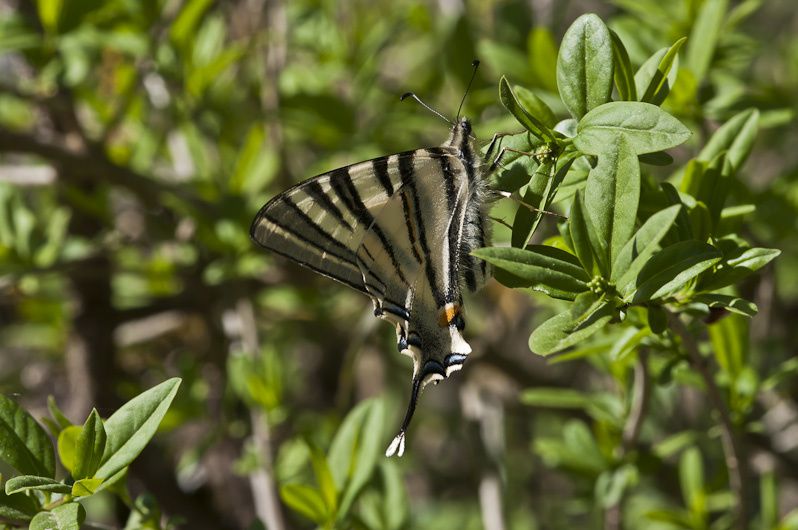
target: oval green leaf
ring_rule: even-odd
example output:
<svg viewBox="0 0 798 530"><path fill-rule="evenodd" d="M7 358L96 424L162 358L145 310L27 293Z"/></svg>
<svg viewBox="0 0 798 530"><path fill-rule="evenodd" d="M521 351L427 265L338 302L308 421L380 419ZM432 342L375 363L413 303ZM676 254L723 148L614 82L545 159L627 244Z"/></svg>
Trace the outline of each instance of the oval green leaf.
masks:
<svg viewBox="0 0 798 530"><path fill-rule="evenodd" d="M579 119L591 110L609 101L613 83L613 52L610 32L602 20L596 14L587 14L579 17L569 28L564 35L560 48L557 63L557 85L563 102L573 117Z"/></svg>
<svg viewBox="0 0 798 530"><path fill-rule="evenodd" d="M576 344L592 335L607 324L617 312L612 304L604 300L600 300L594 293L586 292L577 296L569 310L553 317L534 330L529 339L529 348L535 353L541 355L548 355L560 351Z"/></svg>
<svg viewBox="0 0 798 530"><path fill-rule="evenodd" d="M686 40L686 36L677 41L669 48L663 48L650 57L639 69L635 75L636 90L640 97L640 101L660 105L665 99L676 80L678 69L678 52Z"/></svg>
<svg viewBox="0 0 798 530"><path fill-rule="evenodd" d="M550 130L540 121L526 110L517 99L504 75L500 80L500 100L505 107L527 130L538 138L550 141L554 139L554 137Z"/></svg>
<svg viewBox="0 0 798 530"><path fill-rule="evenodd" d="M670 295L680 289L688 282L719 261L722 257L720 251L708 244L696 240L680 241L662 250L651 258L641 270L636 282L637 288L633 297L633 302L638 303Z"/></svg>
<svg viewBox="0 0 798 530"><path fill-rule="evenodd" d="M318 490L310 486L298 484L286 484L280 490L280 494L283 500L290 508L314 522L320 525L324 523L328 520L328 515L326 511L324 500Z"/></svg>
<svg viewBox="0 0 798 530"><path fill-rule="evenodd" d="M681 205L673 205L656 213L649 218L619 252L612 266L611 281L615 283L622 294L627 294L627 287L631 284L650 257L659 249L659 243L672 227L681 209Z"/></svg>
<svg viewBox="0 0 798 530"><path fill-rule="evenodd" d="M81 524L85 518L85 511L82 505L77 502L71 502L66 504L59 506L48 512L41 512L32 519L28 530L79 530Z"/></svg>
<svg viewBox="0 0 798 530"><path fill-rule="evenodd" d="M573 298L579 293L587 290L587 283L590 279L575 256L557 248L541 245L533 245L525 249L521 249L506 247L493 247L478 249L472 252L473 255L506 272L519 282L515 287L528 287L547 294L549 289L571 293Z"/></svg>
<svg viewBox="0 0 798 530"><path fill-rule="evenodd" d="M640 193L640 169L638 159L625 136L616 136L613 149L608 148L598 159L597 165L589 173L585 190L585 213L596 232L596 239L606 243L605 257L609 264L613 262L632 235L634 231Z"/></svg>
<svg viewBox="0 0 798 530"><path fill-rule="evenodd" d="M578 124L578 131L573 144L584 154L599 155L606 151L615 141L615 137L619 134L624 135L634 153L638 155L672 148L686 141L691 135L690 131L677 119L655 105L639 102L612 102L597 107L584 116Z"/></svg>
<svg viewBox="0 0 798 530"><path fill-rule="evenodd" d="M49 478L40 476L28 475L23 475L10 478L5 484L5 493L9 495L34 490L66 494L71 492L71 488L66 483Z"/></svg>
<svg viewBox="0 0 798 530"><path fill-rule="evenodd" d="M568 222L569 233L574 251L576 255L581 263L583 268L589 275L593 274L594 261L593 257L594 253L589 236L589 228L583 212L584 206L581 192L577 191L572 205Z"/></svg>

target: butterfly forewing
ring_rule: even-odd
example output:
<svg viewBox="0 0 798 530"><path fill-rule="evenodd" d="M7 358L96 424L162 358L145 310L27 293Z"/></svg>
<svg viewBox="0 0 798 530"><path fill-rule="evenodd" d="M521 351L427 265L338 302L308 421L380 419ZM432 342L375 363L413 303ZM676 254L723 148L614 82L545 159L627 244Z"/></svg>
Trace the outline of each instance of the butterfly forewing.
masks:
<svg viewBox="0 0 798 530"><path fill-rule="evenodd" d="M368 226L361 221L380 211L401 184L397 174L395 181L374 179L374 166L381 166L382 158L341 168L318 176L301 183L274 198L260 210L251 227L251 237L262 246L365 293L370 294L363 281L363 276L355 253Z"/></svg>

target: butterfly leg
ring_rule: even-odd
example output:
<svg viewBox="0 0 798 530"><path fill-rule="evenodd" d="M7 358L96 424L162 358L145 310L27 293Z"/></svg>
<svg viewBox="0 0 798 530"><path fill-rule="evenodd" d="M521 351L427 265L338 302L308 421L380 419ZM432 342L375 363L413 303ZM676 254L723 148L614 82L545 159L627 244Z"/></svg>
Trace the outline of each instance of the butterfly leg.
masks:
<svg viewBox="0 0 798 530"><path fill-rule="evenodd" d="M500 142L501 139L507 136L512 136L521 133L495 133L489 143L483 159L484 161L488 161L492 155L493 151Z"/></svg>

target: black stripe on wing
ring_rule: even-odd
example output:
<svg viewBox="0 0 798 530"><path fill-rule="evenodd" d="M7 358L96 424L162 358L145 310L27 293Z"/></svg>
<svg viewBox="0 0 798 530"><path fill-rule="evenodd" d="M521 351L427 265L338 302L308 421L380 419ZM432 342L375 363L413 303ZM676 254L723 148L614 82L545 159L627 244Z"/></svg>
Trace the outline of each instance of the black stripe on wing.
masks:
<svg viewBox="0 0 798 530"><path fill-rule="evenodd" d="M352 266L357 267L356 263L352 258L339 254L311 239L294 228L277 219L267 212L265 212L262 217L274 225L298 240L322 253L324 253ZM271 250L278 250L275 245L258 242L263 246ZM288 255L294 260L304 265L306 262L298 261L296 257ZM309 225L316 228L323 233L323 231L314 224ZM339 242L338 246L347 250ZM333 238L331 241L335 241Z"/></svg>
<svg viewBox="0 0 798 530"><path fill-rule="evenodd" d="M408 281L402 271L395 254L393 247L378 224L363 202L357 190L352 181L348 167L344 167L333 171L330 175L330 183L333 191L360 223L377 236L385 251L389 257L400 280L405 284L409 285Z"/></svg>
<svg viewBox="0 0 798 530"><path fill-rule="evenodd" d="M423 216L421 212L421 205L418 191L415 185L414 180L415 171L413 165L413 158L399 158L399 171L405 193L410 195L415 216L415 227L418 232L418 238L424 260L424 267L428 282L436 302L440 306L444 305L444 299L438 285L433 262L429 259L430 253ZM408 224L408 231L412 229L407 209L405 209L406 221Z"/></svg>
<svg viewBox="0 0 798 530"><path fill-rule="evenodd" d="M321 207L351 232L353 230L352 226L347 223L340 209L335 205L327 194L323 190L320 184L315 180L309 180L306 185L301 188L304 191Z"/></svg>
<svg viewBox="0 0 798 530"><path fill-rule="evenodd" d="M372 167L380 183L389 197L393 195L394 191L393 185L390 179L388 169L388 163L390 156L382 157L372 160Z"/></svg>
<svg viewBox="0 0 798 530"><path fill-rule="evenodd" d="M429 149L427 150L436 156L439 162L443 178L449 218L448 237L448 249L449 253L448 266L448 288L445 294L445 303L456 302L459 295L458 274L459 266L460 244L462 237L462 227L460 221L464 204L457 201L457 191L455 187L455 175L449 159L441 148Z"/></svg>

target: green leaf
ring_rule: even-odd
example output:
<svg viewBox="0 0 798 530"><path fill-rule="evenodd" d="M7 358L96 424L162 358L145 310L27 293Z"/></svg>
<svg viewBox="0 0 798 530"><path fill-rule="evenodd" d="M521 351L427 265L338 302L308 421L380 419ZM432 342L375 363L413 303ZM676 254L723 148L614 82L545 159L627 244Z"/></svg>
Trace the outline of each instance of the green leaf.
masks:
<svg viewBox="0 0 798 530"><path fill-rule="evenodd" d="M624 136L616 137L614 149L608 149L599 157L596 167L589 173L585 190L585 213L596 233L596 239L606 245L603 252L605 261L613 263L623 247L634 233L635 223L640 193L640 170L637 158L629 143Z"/></svg>
<svg viewBox="0 0 798 530"><path fill-rule="evenodd" d="M748 109L737 114L716 130L699 154L696 160L710 162L725 151L727 158L735 171L739 169L745 161L750 153L757 135L760 112L756 109Z"/></svg>
<svg viewBox="0 0 798 530"><path fill-rule="evenodd" d="M629 294L628 288L632 286L637 275L650 258L659 248L659 243L669 231L681 209L681 205L673 205L654 214L645 222L619 252L612 266L611 280L623 295Z"/></svg>
<svg viewBox="0 0 798 530"><path fill-rule="evenodd" d="M634 75L628 53L623 43L620 38L614 31L610 30L612 42L614 63L614 81L620 100L629 101L637 101L637 95Z"/></svg>
<svg viewBox="0 0 798 530"><path fill-rule="evenodd" d="M685 450L680 459L679 464L679 476L683 495L685 503L693 514L703 516L706 511L706 495L704 489L704 482L703 465L699 449L695 447L690 447Z"/></svg>
<svg viewBox="0 0 798 530"><path fill-rule="evenodd" d="M514 92L519 102L529 115L534 116L543 126L547 130L552 128L557 122L554 113L548 105L532 91L520 86L516 86Z"/></svg>
<svg viewBox="0 0 798 530"><path fill-rule="evenodd" d="M77 480L85 478L92 477L99 467L104 453L107 435L104 428L103 421L96 409L93 408L83 427L76 443L76 461L73 473L73 478Z"/></svg>
<svg viewBox="0 0 798 530"><path fill-rule="evenodd" d="M610 32L601 19L595 14L585 14L576 19L566 32L562 40L557 61L557 83L562 101L573 117L579 119L591 110L609 101L613 83L613 52Z"/></svg>
<svg viewBox="0 0 798 530"><path fill-rule="evenodd" d="M511 279L512 287L526 287L560 298L565 295L572 299L579 293L587 290L587 283L590 279L575 256L556 248L542 245L533 245L525 249L506 247L492 247L473 250L472 254L509 274Z"/></svg>
<svg viewBox="0 0 798 530"><path fill-rule="evenodd" d="M677 240L683 240L694 239L689 216L686 207L680 209L675 222L675 228L677 232ZM667 182L661 182L660 187L664 194L667 204L684 206L681 195L671 183Z"/></svg>
<svg viewBox="0 0 798 530"><path fill-rule="evenodd" d="M162 530L174 530L174 525L168 524L164 527L161 526L162 514L155 499L152 495L144 493L136 498L133 507L123 530ZM261 527L254 524L249 527L252 530L257 530Z"/></svg>
<svg viewBox="0 0 798 530"><path fill-rule="evenodd" d="M686 56L686 67L692 71L698 83L703 81L716 49L728 4L728 0L714 0L703 2L693 24L689 38L689 44Z"/></svg>
<svg viewBox="0 0 798 530"><path fill-rule="evenodd" d="M721 153L709 164L693 160L686 167L682 183L685 190L696 199L697 203L690 211L693 222L693 230L696 239L705 240L710 234L716 235L725 201L731 186L732 167L727 158L725 153ZM703 207L705 212L699 211Z"/></svg>
<svg viewBox="0 0 798 530"><path fill-rule="evenodd" d="M668 153L664 152L657 152L653 153L648 153L640 155L639 158L640 163L649 165L660 166L667 166L673 164L674 160Z"/></svg>
<svg viewBox="0 0 798 530"><path fill-rule="evenodd" d="M321 525L328 520L328 516L323 498L317 489L309 486L298 484L286 484L280 488L280 494L283 500L290 508L314 522Z"/></svg>
<svg viewBox="0 0 798 530"><path fill-rule="evenodd" d="M604 471L596 480L595 493L599 505L603 508L609 508L618 504L625 491L635 485L638 479L638 472L636 467L631 464L625 464L616 469Z"/></svg>
<svg viewBox="0 0 798 530"><path fill-rule="evenodd" d="M189 42L192 36L196 33L197 27L205 12L212 5L212 0L190 0L184 4L179 14L170 26L170 37L177 43L183 45Z"/></svg>
<svg viewBox="0 0 798 530"><path fill-rule="evenodd" d="M647 337L651 334L651 330L645 326L640 329L633 327L627 327L617 339L608 353L609 360L618 361L625 359L634 352L639 344Z"/></svg>
<svg viewBox="0 0 798 530"><path fill-rule="evenodd" d="M733 285L766 265L782 253L779 249L749 248L747 249L738 249L726 256L716 269L704 277L699 284L699 290L710 291Z"/></svg>
<svg viewBox="0 0 798 530"><path fill-rule="evenodd" d="M523 191L521 199L524 203L519 205L513 221L511 239L511 245L518 248L522 248L526 246L534 231L543 213L530 210L527 206L539 207L543 203L546 190L550 181L553 177L552 173L553 163L548 161L539 165L537 169Z"/></svg>
<svg viewBox="0 0 798 530"><path fill-rule="evenodd" d="M779 513L778 506L778 488L774 471L770 470L763 473L760 479L760 495L761 517L761 528L776 528Z"/></svg>
<svg viewBox="0 0 798 530"><path fill-rule="evenodd" d="M76 502L71 502L66 504L59 506L48 512L41 512L32 519L30 525L29 530L79 530L82 523L85 518L85 511L82 505Z"/></svg>
<svg viewBox="0 0 798 530"><path fill-rule="evenodd" d="M72 497L83 497L92 495L97 492L100 487L105 481L99 478L87 478L76 481L73 485L71 491Z"/></svg>
<svg viewBox="0 0 798 530"><path fill-rule="evenodd" d="M737 379L742 372L747 369L749 336L748 327L748 319L738 315L728 315L707 327L712 352L721 370L733 380Z"/></svg>
<svg viewBox="0 0 798 530"><path fill-rule="evenodd" d="M383 506L385 526L385 530L400 530L408 518L410 505L407 498L406 487L398 465L395 460L388 460L386 459L381 462L380 467L382 474L385 492Z"/></svg>
<svg viewBox="0 0 798 530"><path fill-rule="evenodd" d="M28 475L36 475L53 478L55 471L55 458L52 443L44 429L24 410L15 402L0 394L0 460L11 466L21 473Z"/></svg>
<svg viewBox="0 0 798 530"><path fill-rule="evenodd" d="M554 163L547 161L537 166L530 181L520 190L522 204L519 204L512 226L511 244L519 249L525 247L547 213L572 165L579 155L574 151L569 151L558 157Z"/></svg>
<svg viewBox="0 0 798 530"><path fill-rule="evenodd" d="M572 206L568 222L569 232L573 248L575 253L588 275L592 275L594 266L593 255L593 251L588 230L589 231L584 214L584 206L581 192L577 190Z"/></svg>
<svg viewBox="0 0 798 530"><path fill-rule="evenodd" d="M332 515L336 514L338 502L338 490L332 475L326 458L322 451L312 445L310 451L311 462L319 489L323 500L325 504L325 512Z"/></svg>
<svg viewBox="0 0 798 530"><path fill-rule="evenodd" d="M553 141L554 137L550 130L540 121L529 113L520 103L513 92L505 76L500 79L500 100L507 110L531 133L538 138Z"/></svg>
<svg viewBox="0 0 798 530"><path fill-rule="evenodd" d="M385 416L385 406L383 400L369 400L360 404L347 415L337 432L330 447L327 458L333 478L338 489L342 492L339 507L339 517L348 514L351 505L373 474L383 450L382 446Z"/></svg>
<svg viewBox="0 0 798 530"><path fill-rule="evenodd" d="M527 42L528 47L529 67L538 84L550 92L556 92L557 88L556 72L557 54L557 46L553 36L550 30L544 26L537 26L530 31Z"/></svg>
<svg viewBox="0 0 798 530"><path fill-rule="evenodd" d="M483 60L484 64L490 68L495 72L512 77L519 80L524 83L531 83L533 80L532 73L528 66L528 59L524 53L517 47L498 41L484 38L479 40L476 50L477 55ZM465 16L459 19L463 24L467 24Z"/></svg>
<svg viewBox="0 0 798 530"><path fill-rule="evenodd" d="M78 454L77 447L78 440L82 432L82 426L70 426L61 430L58 437L57 444L58 454L62 464L71 475L77 465Z"/></svg>
<svg viewBox="0 0 798 530"><path fill-rule="evenodd" d="M177 392L181 380L177 378L172 378L138 395L126 403L109 418L104 423L107 439L101 465L94 475L99 478L107 479L131 463L143 449L155 433Z"/></svg>
<svg viewBox="0 0 798 530"><path fill-rule="evenodd" d="M652 333L661 334L665 332L667 328L667 315L663 308L659 306L651 306L647 308L647 323Z"/></svg>
<svg viewBox="0 0 798 530"><path fill-rule="evenodd" d="M521 403L525 405L540 407L559 408L564 408L568 409L575 408L580 409L586 407L590 402L593 397L580 391L564 388L553 388L539 387L523 390L520 396Z"/></svg>
<svg viewBox="0 0 798 530"><path fill-rule="evenodd" d="M532 332L529 341L530 350L540 355L548 355L567 348L584 340L605 326L617 313L612 303L599 299L593 292L586 292L577 296L569 310L549 319Z"/></svg>
<svg viewBox="0 0 798 530"><path fill-rule="evenodd" d="M678 52L687 39L683 37L677 41L669 48L663 48L650 57L639 69L635 76L636 89L641 101L659 105L664 101L676 81L678 70Z"/></svg>
<svg viewBox="0 0 798 530"><path fill-rule="evenodd" d="M16 495L8 496L0 489L0 519L10 522L25 522L30 520L39 510L38 504L33 498L26 495Z"/></svg>
<svg viewBox="0 0 798 530"><path fill-rule="evenodd" d="M570 420L563 428L562 436L553 439L540 437L535 440L535 450L547 464L553 467L560 467L590 476L599 474L607 468L608 463L589 428L580 420Z"/></svg>
<svg viewBox="0 0 798 530"><path fill-rule="evenodd" d="M47 404L48 410L58 426L62 430L72 425L71 421L67 418L57 405L53 396L49 395L47 400Z"/></svg>
<svg viewBox="0 0 798 530"><path fill-rule="evenodd" d="M49 33L53 34L57 33L58 27L58 22L63 8L64 0L38 0L37 3L39 19L43 28Z"/></svg>
<svg viewBox="0 0 798 530"><path fill-rule="evenodd" d="M59 493L65 494L71 491L70 486L60 481L50 478L32 475L21 475L10 478L5 484L5 493L9 495L35 490Z"/></svg>
<svg viewBox="0 0 798 530"><path fill-rule="evenodd" d="M653 256L642 269L636 280L637 288L633 297L633 302L638 303L670 295L677 291L702 272L711 267L721 259L722 255L717 249L705 243L695 240L681 241L665 248Z"/></svg>
<svg viewBox="0 0 798 530"><path fill-rule="evenodd" d="M612 102L597 107L584 116L578 124L578 131L573 143L583 154L600 155L614 142L618 134L625 135L633 151L637 155L659 151L679 145L687 140L691 133L681 122L657 106L641 102Z"/></svg>
<svg viewBox="0 0 798 530"><path fill-rule="evenodd" d="M495 183L490 186L494 189L509 192L515 191L527 184L530 179L529 175L534 173L537 169L538 164L533 157L522 155L514 151L505 151L502 160L504 168L496 174ZM505 136L500 139L501 148L508 147L521 152L532 152L544 144L540 140L525 131L519 134ZM497 144L490 156L495 158L500 150ZM483 151L483 156L488 157L487 146Z"/></svg>

